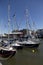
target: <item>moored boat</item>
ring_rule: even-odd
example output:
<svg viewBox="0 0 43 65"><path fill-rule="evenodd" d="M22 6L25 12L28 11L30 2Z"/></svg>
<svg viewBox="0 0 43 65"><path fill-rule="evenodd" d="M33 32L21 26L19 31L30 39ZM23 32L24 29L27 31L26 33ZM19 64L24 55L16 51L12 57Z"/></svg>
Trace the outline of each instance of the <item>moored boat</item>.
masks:
<svg viewBox="0 0 43 65"><path fill-rule="evenodd" d="M12 47L18 49L22 49L24 47L22 45L18 44L17 40L15 43L14 41L11 45Z"/></svg>
<svg viewBox="0 0 43 65"><path fill-rule="evenodd" d="M39 46L40 42L39 44L37 40L37 42L30 39L26 41L27 40L25 40L21 42L18 41L18 44L23 45L25 47L32 47L30 48L34 47L35 47L35 48Z"/></svg>
<svg viewBox="0 0 43 65"><path fill-rule="evenodd" d="M0 56L5 57L10 57L8 56L12 55L10 56L15 55L16 51L16 49L11 48L13 47L6 48L0 47Z"/></svg>

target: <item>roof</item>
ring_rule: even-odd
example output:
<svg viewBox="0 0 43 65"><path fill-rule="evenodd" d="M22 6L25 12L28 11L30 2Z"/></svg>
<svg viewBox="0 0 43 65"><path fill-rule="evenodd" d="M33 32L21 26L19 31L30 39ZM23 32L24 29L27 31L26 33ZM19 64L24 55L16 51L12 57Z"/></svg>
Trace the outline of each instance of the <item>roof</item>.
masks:
<svg viewBox="0 0 43 65"><path fill-rule="evenodd" d="M15 32L11 33L6 33L10 35L14 35L23 34L22 32Z"/></svg>

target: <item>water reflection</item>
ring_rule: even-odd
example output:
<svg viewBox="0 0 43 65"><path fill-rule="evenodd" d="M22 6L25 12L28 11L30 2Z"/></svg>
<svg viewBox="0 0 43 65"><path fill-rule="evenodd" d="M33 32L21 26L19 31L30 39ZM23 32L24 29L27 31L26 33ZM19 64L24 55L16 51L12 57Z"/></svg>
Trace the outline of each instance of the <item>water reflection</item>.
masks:
<svg viewBox="0 0 43 65"><path fill-rule="evenodd" d="M24 50L28 51L26 52L35 53L39 53L39 49L37 48L25 48Z"/></svg>
<svg viewBox="0 0 43 65"><path fill-rule="evenodd" d="M6 60L1 60L2 64L5 65L15 65L16 61L15 56L13 56L13 57Z"/></svg>
<svg viewBox="0 0 43 65"><path fill-rule="evenodd" d="M0 60L6 60L10 58L11 57L4 58L0 56Z"/></svg>
<svg viewBox="0 0 43 65"><path fill-rule="evenodd" d="M14 65L15 63L15 59L16 61L15 56L10 56L6 58L5 58L0 55L0 65Z"/></svg>
<svg viewBox="0 0 43 65"><path fill-rule="evenodd" d="M6 60L10 59L15 55L11 55L7 57L4 56L4 57L0 55L0 60Z"/></svg>

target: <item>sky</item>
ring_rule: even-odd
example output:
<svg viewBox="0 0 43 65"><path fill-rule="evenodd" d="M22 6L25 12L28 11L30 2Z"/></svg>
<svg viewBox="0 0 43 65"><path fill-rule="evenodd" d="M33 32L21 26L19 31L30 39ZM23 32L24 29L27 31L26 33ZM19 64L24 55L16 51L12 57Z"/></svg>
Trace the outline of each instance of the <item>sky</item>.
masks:
<svg viewBox="0 0 43 65"><path fill-rule="evenodd" d="M10 0L10 16L9 14L10 18L9 27L8 24L8 6L9 0L0 0L0 33L4 34L2 33L8 33L8 30L10 32L15 29L25 29L26 27L26 19L28 19L28 23L29 23L28 25L27 25L29 29L43 29L43 0ZM26 9L28 9L28 13L27 11L28 14L28 17L26 17ZM30 28L29 25L30 23L31 26ZM14 15L15 15L15 16L14 17ZM34 25L33 26L33 24L34 24Z"/></svg>

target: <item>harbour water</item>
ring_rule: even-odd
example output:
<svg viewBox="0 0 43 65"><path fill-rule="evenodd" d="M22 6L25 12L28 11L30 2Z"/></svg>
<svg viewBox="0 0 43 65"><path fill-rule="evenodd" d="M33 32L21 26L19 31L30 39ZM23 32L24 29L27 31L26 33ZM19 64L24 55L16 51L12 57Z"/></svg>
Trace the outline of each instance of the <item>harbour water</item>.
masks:
<svg viewBox="0 0 43 65"><path fill-rule="evenodd" d="M0 57L0 65L43 65L43 40L41 40L40 43L39 47L37 49L31 48L23 48L22 50L18 50L16 54L12 57L7 58L3 58L1 59Z"/></svg>

